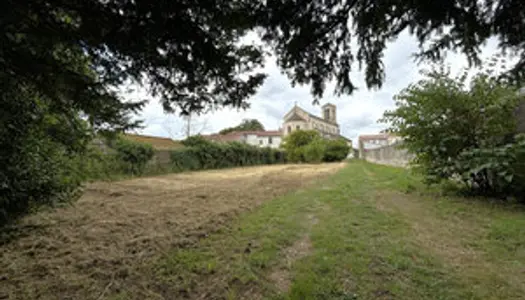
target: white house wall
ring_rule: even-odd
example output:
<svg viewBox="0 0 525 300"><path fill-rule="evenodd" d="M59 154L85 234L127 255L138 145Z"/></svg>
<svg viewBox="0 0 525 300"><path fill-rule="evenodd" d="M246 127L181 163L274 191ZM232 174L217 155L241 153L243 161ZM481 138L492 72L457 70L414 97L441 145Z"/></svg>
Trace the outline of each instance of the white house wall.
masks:
<svg viewBox="0 0 525 300"><path fill-rule="evenodd" d="M279 148L280 144L281 144L282 140L280 136L259 136L254 134L250 134L246 136L246 143L252 145L262 147L264 147ZM270 138L272 139L272 143L270 145Z"/></svg>

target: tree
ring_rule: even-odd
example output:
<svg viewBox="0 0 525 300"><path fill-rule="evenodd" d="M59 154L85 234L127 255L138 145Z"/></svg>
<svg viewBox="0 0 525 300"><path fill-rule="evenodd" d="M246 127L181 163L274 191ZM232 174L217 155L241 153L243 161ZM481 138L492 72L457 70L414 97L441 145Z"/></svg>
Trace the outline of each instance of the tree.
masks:
<svg viewBox="0 0 525 300"><path fill-rule="evenodd" d="M315 98L321 97L329 80L336 80L336 93L352 93L355 87L349 76L355 64L364 67L366 82L369 87L380 87L384 79L382 57L387 43L406 30L415 35L421 44L420 59L439 60L447 49L463 52L471 63L479 63L479 49L491 36L499 37L499 48L515 53L518 61L510 72L517 79L523 80L525 61L524 43L525 39L524 4L522 0L421 2L394 0L380 3L373 0L307 1L285 0L257 1L153 1L83 1L5 0L0 7L0 29L4 33L0 38L0 61L3 71L21 82L31 85L57 103L75 105L100 122L116 123L118 112L127 108L108 88L130 80L150 83L152 93L159 96L167 111L197 112L212 106L248 107L247 101L266 76L253 71L263 64L263 47L242 44L241 38L250 30L258 30L266 46L276 55L279 65L295 84L310 84ZM86 57L97 76L89 81L64 54L69 51L80 53Z"/></svg>
<svg viewBox="0 0 525 300"><path fill-rule="evenodd" d="M336 80L336 93L352 93L355 87L349 75L356 62L359 69L364 66L365 80L368 87L381 87L384 80L384 68L382 60L387 43L395 40L402 32L406 31L415 36L419 42L420 50L415 56L421 60L439 61L447 50L454 50L465 54L470 64L479 64L480 47L491 37L498 38L500 50L512 53L518 60L505 76L519 82L525 81L525 21L525 4L522 0L440 1L406 1L400 0L386 1L364 0L316 1L275 0L266 2L267 6L261 5L265 17L262 17L263 39L272 45L279 65L291 79L294 84L311 84L313 94L317 97L322 96L328 80Z"/></svg>
<svg viewBox="0 0 525 300"><path fill-rule="evenodd" d="M415 155L413 163L422 171L428 182L432 183L458 176L468 188L486 193L508 193L512 186L522 185L515 181L524 176L525 143L515 141L516 127L515 109L520 100L514 87L500 81L490 70L481 72L475 75L468 85L466 72L455 78L443 69L425 72L427 78L409 86L395 97L397 108L384 114L382 121L391 123L391 131L403 137L403 146ZM521 170L515 168L521 164Z"/></svg>
<svg viewBox="0 0 525 300"><path fill-rule="evenodd" d="M294 162L305 162L304 151L304 147L316 140L321 139L319 132L314 130L297 130L289 134L285 137L281 146L286 152L288 160Z"/></svg>
<svg viewBox="0 0 525 300"><path fill-rule="evenodd" d="M323 161L325 155L326 147L326 142L322 138L318 137L303 147L302 152L304 159L305 162L310 163L319 163Z"/></svg>
<svg viewBox="0 0 525 300"><path fill-rule="evenodd" d="M341 161L347 158L348 155L350 150L350 147L344 139L340 138L340 139L329 140L325 141L326 145L323 161L330 162Z"/></svg>
<svg viewBox="0 0 525 300"><path fill-rule="evenodd" d="M236 131L264 131L264 127L261 122L255 119L244 119L239 125L232 127L226 128L220 131L219 133L221 134L225 134Z"/></svg>

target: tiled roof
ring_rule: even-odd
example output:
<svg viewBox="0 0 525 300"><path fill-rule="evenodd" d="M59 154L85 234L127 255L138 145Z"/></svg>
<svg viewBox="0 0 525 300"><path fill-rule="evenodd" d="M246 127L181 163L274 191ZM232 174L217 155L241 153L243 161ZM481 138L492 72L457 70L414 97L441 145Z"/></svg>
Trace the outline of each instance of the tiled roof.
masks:
<svg viewBox="0 0 525 300"><path fill-rule="evenodd" d="M156 149L172 149L182 147L182 145L178 142L169 138L161 137L150 136L135 134L125 133L123 137L131 141L143 143L150 144Z"/></svg>
<svg viewBox="0 0 525 300"><path fill-rule="evenodd" d="M257 135L260 136L281 136L282 134L282 132L278 130L274 130L272 131L263 131L258 133Z"/></svg>
<svg viewBox="0 0 525 300"><path fill-rule="evenodd" d="M289 121L306 121L305 119L296 113L295 113L290 116L290 117L285 120Z"/></svg>
<svg viewBox="0 0 525 300"><path fill-rule="evenodd" d="M329 121L323 118L317 116L310 113L308 113L311 118L324 122L330 124L334 125L339 126L337 123Z"/></svg>

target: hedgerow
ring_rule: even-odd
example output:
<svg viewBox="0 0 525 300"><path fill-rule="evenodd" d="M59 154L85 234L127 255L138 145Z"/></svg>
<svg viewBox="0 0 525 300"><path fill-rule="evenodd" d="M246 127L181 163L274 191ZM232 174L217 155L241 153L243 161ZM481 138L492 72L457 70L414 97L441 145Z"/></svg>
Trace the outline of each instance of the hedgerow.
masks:
<svg viewBox="0 0 525 300"><path fill-rule="evenodd" d="M192 137L183 142L186 147L172 151L171 158L173 170L177 172L192 170L217 169L241 166L245 166L271 164L286 163L286 156L283 151L269 148L270 147L262 148L238 142L220 143L216 143L208 141L200 137Z"/></svg>

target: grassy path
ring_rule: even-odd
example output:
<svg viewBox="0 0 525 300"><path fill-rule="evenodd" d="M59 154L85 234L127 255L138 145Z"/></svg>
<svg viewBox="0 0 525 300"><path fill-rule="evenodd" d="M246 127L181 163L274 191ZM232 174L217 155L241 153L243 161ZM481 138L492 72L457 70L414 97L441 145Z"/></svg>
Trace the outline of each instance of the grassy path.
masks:
<svg viewBox="0 0 525 300"><path fill-rule="evenodd" d="M304 190L271 201L254 211L241 217L229 227L204 239L195 247L168 252L152 268L159 283L159 294L151 297L171 299L185 298L196 299L525 299L525 212L522 207L510 207L479 201L445 196L420 184L408 171L360 162L353 162L336 175L319 183L316 188ZM112 299L127 299L129 295L124 291Z"/></svg>

